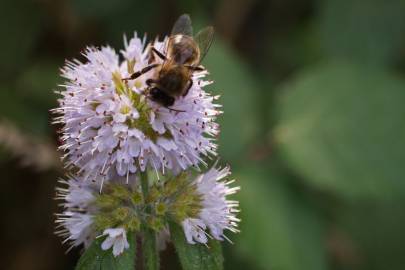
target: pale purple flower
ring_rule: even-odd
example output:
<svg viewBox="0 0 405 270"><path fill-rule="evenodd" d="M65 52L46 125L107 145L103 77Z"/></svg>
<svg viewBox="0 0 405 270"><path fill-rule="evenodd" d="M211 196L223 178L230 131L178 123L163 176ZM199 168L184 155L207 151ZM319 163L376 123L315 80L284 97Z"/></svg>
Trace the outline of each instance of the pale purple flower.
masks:
<svg viewBox="0 0 405 270"><path fill-rule="evenodd" d="M56 221L57 227L56 234L64 238L63 243L69 242L70 246L69 250L72 248L83 244L87 247L90 243L92 239L92 232L91 228L92 222L92 217L86 213L82 213L75 211L66 211L57 215L58 217Z"/></svg>
<svg viewBox="0 0 405 270"><path fill-rule="evenodd" d="M77 208L82 209L87 207L88 203L92 201L94 197L93 193L95 185L90 183L84 183L80 181L75 178L71 178L67 181L63 180L58 181L63 185L67 185L67 188L59 187L57 188L58 194L58 198L64 200L63 206L66 208Z"/></svg>
<svg viewBox="0 0 405 270"><path fill-rule="evenodd" d="M233 180L227 181L222 180L227 176L230 175L230 170L228 166L220 170L216 169L215 166L204 174L199 175L194 181L197 185L197 192L201 194L203 199L202 204L202 208L197 218L189 218L184 220L182 224L186 238L189 244L193 244L197 242L206 244L210 236L217 240L221 240L226 239L230 241L224 234L225 229L235 233L238 232L237 226L239 221L235 214L239 212L238 208L239 204L236 200L228 200L227 196L234 194L241 188L237 187L230 187L229 185L234 182ZM209 233L205 232L209 228Z"/></svg>
<svg viewBox="0 0 405 270"><path fill-rule="evenodd" d="M57 188L57 196L56 198L62 201L61 205L64 209L62 213L57 215L56 223L58 224L56 233L64 238L63 243L70 242L70 249L83 244L86 249L93 240L100 236L100 232L95 231L93 218L98 214L99 210L95 204L96 194L98 194L100 186L98 182L84 181L80 178L74 178L72 177L67 180L60 180L61 183L67 186L66 188L61 187ZM109 235L103 243L102 248L106 250L110 248L114 244L113 253L116 256L122 252L121 244L127 249L126 238L126 234L124 238L125 241L121 243L120 239L123 229L108 228L104 230L103 235ZM122 179L115 179L112 181L116 184L123 184ZM130 184L134 184L133 178L132 181Z"/></svg>
<svg viewBox="0 0 405 270"><path fill-rule="evenodd" d="M183 112L170 110L146 98L143 93L146 88L145 80L153 76L154 72L150 71L139 78L128 82L128 90L123 92L118 89L116 82L131 75L128 67L133 66L133 70L137 71L148 65L149 53L149 46L135 35L129 42L125 41L125 49L121 52L124 59L121 63L118 54L110 47L88 48L83 52L86 62L75 60L68 62L62 70L62 76L67 79L60 93L62 97L59 101L60 106L54 111L60 115L54 121L63 125L61 149L65 151L68 166L78 168L84 180L91 179L101 181L119 176L127 177L138 171L145 171L147 167L163 173L168 170L177 173L192 166L198 167L203 161L202 156L216 156L216 146L213 139L219 134L219 127L215 120L220 111L217 104L213 103L215 98L202 89L211 82L203 79L209 72L204 71L193 73L193 86L185 97L178 97L172 108ZM166 41L154 43L155 48L164 52ZM140 108L139 102L146 105L147 111L140 112L145 107ZM135 105L133 96L140 97L140 101ZM146 115L146 131L144 119L140 119L142 113ZM156 61L160 61L156 56Z"/></svg>
<svg viewBox="0 0 405 270"><path fill-rule="evenodd" d="M94 192L99 189L93 182L85 183L74 178L72 178L67 181L61 180L60 182L68 186L65 188L57 188L57 199L64 201L60 204L64 207L64 211L60 214L57 215L56 223L58 224L56 233L64 238L64 243L69 242L71 246L70 248L84 244L86 248L94 238L94 233L91 227L93 223L92 216L88 211L91 203L94 199Z"/></svg>
<svg viewBox="0 0 405 270"><path fill-rule="evenodd" d="M208 239L206 231L205 233L206 225L201 219L190 218L186 218L182 223L187 242L191 244L195 244L197 242L201 243L205 243L209 240Z"/></svg>

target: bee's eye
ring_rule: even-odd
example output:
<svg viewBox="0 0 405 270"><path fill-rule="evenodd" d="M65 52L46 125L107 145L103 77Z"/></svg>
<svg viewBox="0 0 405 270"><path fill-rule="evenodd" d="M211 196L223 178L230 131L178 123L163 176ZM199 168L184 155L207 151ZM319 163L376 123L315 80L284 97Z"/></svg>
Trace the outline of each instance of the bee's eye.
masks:
<svg viewBox="0 0 405 270"><path fill-rule="evenodd" d="M160 90L157 88L155 87L151 89L150 92L151 95L156 95L160 93Z"/></svg>

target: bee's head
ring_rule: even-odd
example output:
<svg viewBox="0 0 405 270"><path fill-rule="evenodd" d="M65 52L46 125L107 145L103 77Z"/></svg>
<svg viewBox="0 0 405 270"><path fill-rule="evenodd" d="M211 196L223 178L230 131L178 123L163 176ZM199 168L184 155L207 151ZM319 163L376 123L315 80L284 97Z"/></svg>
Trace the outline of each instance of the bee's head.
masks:
<svg viewBox="0 0 405 270"><path fill-rule="evenodd" d="M164 107L168 107L173 105L175 101L175 98L168 95L163 91L157 87L152 87L149 92L149 98L155 102L156 102L164 106Z"/></svg>

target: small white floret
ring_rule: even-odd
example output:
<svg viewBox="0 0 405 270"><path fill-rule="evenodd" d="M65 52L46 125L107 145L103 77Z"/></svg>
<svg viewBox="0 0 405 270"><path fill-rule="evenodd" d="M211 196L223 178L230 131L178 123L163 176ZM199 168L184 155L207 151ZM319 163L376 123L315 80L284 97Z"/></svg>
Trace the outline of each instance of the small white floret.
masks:
<svg viewBox="0 0 405 270"><path fill-rule="evenodd" d="M121 228L112 228L104 230L103 235L107 235L107 237L103 242L101 246L102 250L107 250L113 247L113 255L116 257L120 255L124 252L124 250L129 248L129 243L128 243L125 229Z"/></svg>

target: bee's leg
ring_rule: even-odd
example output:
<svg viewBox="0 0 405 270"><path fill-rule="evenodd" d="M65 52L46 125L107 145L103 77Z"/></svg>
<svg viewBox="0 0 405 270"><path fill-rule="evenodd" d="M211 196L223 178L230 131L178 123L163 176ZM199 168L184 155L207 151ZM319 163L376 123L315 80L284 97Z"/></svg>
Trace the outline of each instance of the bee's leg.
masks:
<svg viewBox="0 0 405 270"><path fill-rule="evenodd" d="M145 81L145 82L149 87L156 83L157 82L153 79L150 78Z"/></svg>
<svg viewBox="0 0 405 270"><path fill-rule="evenodd" d="M135 72L136 73L131 74L131 76L127 78L126 78L121 79L125 81L129 80L133 80L137 78L147 72L154 68L155 68L160 65L158 64L154 64L150 65L144 68L139 71Z"/></svg>
<svg viewBox="0 0 405 270"><path fill-rule="evenodd" d="M167 60L166 56L164 55L160 52L154 47L152 47L152 51L163 60Z"/></svg>
<svg viewBox="0 0 405 270"><path fill-rule="evenodd" d="M205 70L205 68L201 66L196 66L186 65L186 67L192 71L201 71Z"/></svg>
<svg viewBox="0 0 405 270"><path fill-rule="evenodd" d="M147 86L148 87L144 89L143 92L144 95L149 98L150 96L150 90L154 87L152 86L156 85L156 80L150 78L145 81L145 82Z"/></svg>
<svg viewBox="0 0 405 270"><path fill-rule="evenodd" d="M183 110L174 109L169 107L165 107L171 111L173 111L177 113L182 112L187 112Z"/></svg>
<svg viewBox="0 0 405 270"><path fill-rule="evenodd" d="M182 96L184 96L182 97L186 96L193 85L193 81L190 77L189 82L189 84L185 92L185 94L184 92Z"/></svg>
<svg viewBox="0 0 405 270"><path fill-rule="evenodd" d="M150 98L150 89L152 88L148 87L146 88L145 88L141 94L143 94L146 98Z"/></svg>

